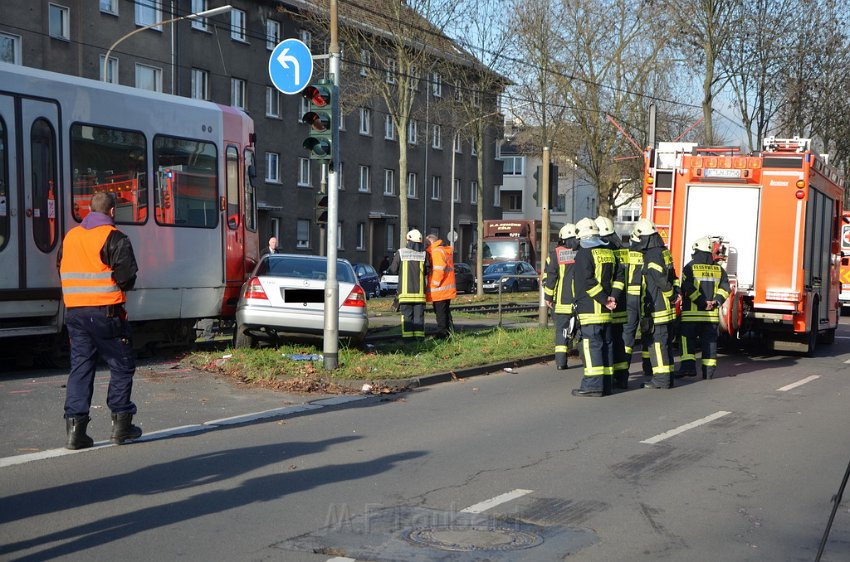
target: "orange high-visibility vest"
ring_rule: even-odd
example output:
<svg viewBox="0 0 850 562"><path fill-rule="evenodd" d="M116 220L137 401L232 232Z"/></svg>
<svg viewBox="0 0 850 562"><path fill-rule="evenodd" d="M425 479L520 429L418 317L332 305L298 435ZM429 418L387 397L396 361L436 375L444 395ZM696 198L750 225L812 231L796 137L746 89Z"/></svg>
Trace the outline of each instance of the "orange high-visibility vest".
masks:
<svg viewBox="0 0 850 562"><path fill-rule="evenodd" d="M428 286L426 292L426 302L441 301L453 299L457 296L455 272L453 266L452 250L451 246L444 246L442 240L436 240L427 247L426 251L431 255L431 272L428 281Z"/></svg>
<svg viewBox="0 0 850 562"><path fill-rule="evenodd" d="M85 229L80 226L71 229L64 238L60 271L64 302L66 307L99 306L113 305L126 302L125 295L112 278L112 269L101 261L100 253L108 237L116 228L111 225L104 225L91 229Z"/></svg>

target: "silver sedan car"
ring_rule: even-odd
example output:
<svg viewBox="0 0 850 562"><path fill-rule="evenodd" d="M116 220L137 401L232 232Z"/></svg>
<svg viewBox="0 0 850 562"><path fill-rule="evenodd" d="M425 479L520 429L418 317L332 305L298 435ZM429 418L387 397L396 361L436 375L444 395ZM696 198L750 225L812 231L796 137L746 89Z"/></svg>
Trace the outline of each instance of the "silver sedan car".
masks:
<svg viewBox="0 0 850 562"><path fill-rule="evenodd" d="M234 347L255 347L261 339L275 343L282 336L288 334L302 334L322 335L324 328L324 302L327 258L321 256L286 254L271 254L262 257L248 281L243 285L237 305ZM339 284L339 336L349 338L355 343L359 343L365 337L368 327L365 292L358 282L353 267L347 260L339 259L337 263L337 277Z"/></svg>

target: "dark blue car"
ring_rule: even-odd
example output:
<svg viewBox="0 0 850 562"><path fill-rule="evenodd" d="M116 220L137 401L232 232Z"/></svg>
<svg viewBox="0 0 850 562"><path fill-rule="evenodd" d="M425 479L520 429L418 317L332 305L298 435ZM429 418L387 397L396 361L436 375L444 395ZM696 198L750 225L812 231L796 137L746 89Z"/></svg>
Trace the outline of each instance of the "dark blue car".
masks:
<svg viewBox="0 0 850 562"><path fill-rule="evenodd" d="M353 265L359 283L365 293L367 298L381 296L380 291L380 279L375 269L371 265L359 263Z"/></svg>
<svg viewBox="0 0 850 562"><path fill-rule="evenodd" d="M536 270L526 262L510 261L512 262L499 262L491 264L484 270L482 284L484 292L498 292L500 283L502 293L538 290L538 280Z"/></svg>

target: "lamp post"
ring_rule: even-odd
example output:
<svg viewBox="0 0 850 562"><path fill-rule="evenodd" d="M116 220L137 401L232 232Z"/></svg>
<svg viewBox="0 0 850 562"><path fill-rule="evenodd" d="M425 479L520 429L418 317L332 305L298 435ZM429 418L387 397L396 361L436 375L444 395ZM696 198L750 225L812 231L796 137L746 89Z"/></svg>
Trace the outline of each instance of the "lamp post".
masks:
<svg viewBox="0 0 850 562"><path fill-rule="evenodd" d="M122 36L111 45L106 54L104 61L102 80L106 82L108 78L109 57L116 46L126 39L138 33L158 26L177 22L186 19L193 19L213 16L228 12L233 9L230 4L225 6L203 11L161 21L136 29Z"/></svg>
<svg viewBox="0 0 850 562"><path fill-rule="evenodd" d="M450 216L449 234L447 234L447 238L454 234L455 196L455 179L456 157L457 152L454 145L454 137L452 143L451 178L450 177L451 187ZM464 128L473 123L482 119L499 114L500 112L496 111L471 119L456 129L456 135ZM454 258L455 244L456 240L450 240L452 247Z"/></svg>

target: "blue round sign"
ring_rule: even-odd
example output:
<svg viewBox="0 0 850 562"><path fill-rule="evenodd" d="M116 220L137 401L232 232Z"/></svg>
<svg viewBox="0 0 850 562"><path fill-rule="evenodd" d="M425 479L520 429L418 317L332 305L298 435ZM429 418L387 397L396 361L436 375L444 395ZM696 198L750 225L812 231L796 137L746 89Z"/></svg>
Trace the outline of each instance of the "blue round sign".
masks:
<svg viewBox="0 0 850 562"><path fill-rule="evenodd" d="M309 84L313 70L313 60L309 48L301 41L297 39L286 39L278 44L271 53L269 60L269 76L274 86L284 94L297 94Z"/></svg>

